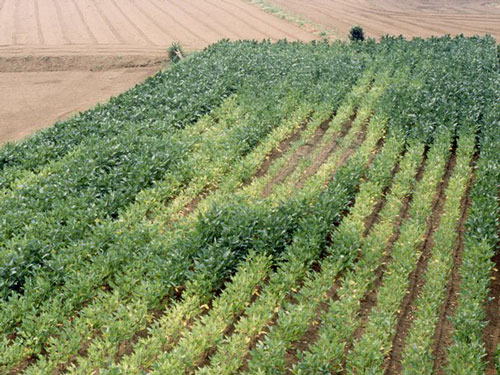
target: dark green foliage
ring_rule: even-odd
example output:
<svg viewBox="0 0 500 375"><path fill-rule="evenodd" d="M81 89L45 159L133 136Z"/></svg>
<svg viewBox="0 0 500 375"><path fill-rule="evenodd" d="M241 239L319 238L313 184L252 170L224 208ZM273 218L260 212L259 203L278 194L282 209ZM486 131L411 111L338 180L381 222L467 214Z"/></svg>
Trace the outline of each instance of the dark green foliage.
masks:
<svg viewBox="0 0 500 375"><path fill-rule="evenodd" d="M355 42L363 41L365 40L364 31L362 27L358 26L353 26L350 30L349 35L349 39L352 41L357 41Z"/></svg>

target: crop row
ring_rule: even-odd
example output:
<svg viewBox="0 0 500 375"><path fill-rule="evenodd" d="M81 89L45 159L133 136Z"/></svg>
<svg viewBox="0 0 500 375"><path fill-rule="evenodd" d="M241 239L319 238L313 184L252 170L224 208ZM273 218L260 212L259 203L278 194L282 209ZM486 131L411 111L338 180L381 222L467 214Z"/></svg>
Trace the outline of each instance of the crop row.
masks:
<svg viewBox="0 0 500 375"><path fill-rule="evenodd" d="M487 365L484 360L486 352L483 337L483 331L486 324L485 305L488 295L489 286L492 281L490 277L492 268L496 266L491 260L494 256L498 240L498 219L500 211L497 192L500 170L498 155L500 148L500 141L498 135L498 108L487 116L479 137L479 158L475 167L475 182L471 190L471 203L466 224L464 243L463 257L459 271L461 285L456 310L452 320L453 328L452 343L447 350L448 358L446 369L446 374L484 374ZM494 374L495 365L500 370L500 365L497 363L490 365Z"/></svg>
<svg viewBox="0 0 500 375"><path fill-rule="evenodd" d="M181 63L150 78L144 83L110 101L63 123L59 123L21 143L8 145L0 150L0 187L9 186L16 178L30 171L38 172L46 164L63 157L77 148L83 148L132 128L139 128L146 132L157 130L171 132L194 123L205 114L218 107L227 97L243 88L262 87L262 81L269 85L279 84L285 76L294 77L294 86L300 88L319 79L315 71L311 71L308 66L312 62L327 73L337 69L330 59L337 59L353 83L362 70L366 54L353 54L350 49L339 43L333 48L327 45L310 45L282 42L278 44L247 42L233 43L222 41L186 59ZM327 94L330 98L341 98L349 89L349 84L337 92Z"/></svg>
<svg viewBox="0 0 500 375"><path fill-rule="evenodd" d="M142 264L139 270L134 270L132 265L127 265L127 268L130 267L130 269L125 271L129 273L126 279L120 276L121 275L116 275L117 279L116 283L107 282L115 291L114 298L108 303L103 304L102 299L98 297L93 306L97 305L102 304L101 308L105 308L105 306L110 306L109 311L113 311L112 306L117 303L119 300L124 298L130 291L136 295L140 296L140 290L138 290L137 286L127 282L130 278L135 278L141 270L147 270L147 267L152 267L155 265L148 262L146 262L145 266ZM100 291L95 289L90 282L94 282L95 278L86 278L82 280L88 285L85 285L85 289L80 288L82 285L80 281L79 286L75 285L79 289L74 289L78 294L73 293L73 296L80 299L80 301L85 301L83 299L85 295L85 290L95 293L102 294L102 298L106 299L105 295L106 295L105 291ZM34 330L39 332L37 336L33 336L33 334L27 335L28 331L24 331L27 333L24 335L19 337L22 339L23 336L27 339L30 339L30 337L36 338L38 335L41 345L44 341L43 336L39 336L41 334L45 336L50 334L50 330L53 325L48 323L45 329L43 325L40 325L40 321L39 319L37 325L32 325L32 329L24 323L25 329ZM52 323L54 318L60 319L61 315L61 310L54 304L54 300L52 299L51 303L47 305L50 309L48 312L50 315L45 314L47 321ZM77 345L78 345L78 340L72 339L73 344L69 345L67 340L60 342L67 342L61 346L54 341L54 345L58 345L54 349L55 351L70 352L75 350ZM107 254L106 252L106 257L109 265L116 268L116 263L112 263L114 258L109 259L109 249ZM71 305L67 303L68 301L64 299L64 307L69 313L71 310ZM10 349L16 350L21 350L20 353L26 354L25 350L22 350L23 345L21 343L21 346L17 346L20 349L14 349L17 347L13 345ZM148 295L155 295L156 289L151 289L151 286L149 286ZM119 285L123 289L123 295L121 296L116 293ZM94 322L94 326L99 326L99 321L103 322L102 321L102 317ZM131 225L124 223L125 224L120 223L116 224L113 223L115 227L121 224L120 226L125 227L125 225ZM137 262L141 261L141 263L144 263L144 259L139 256L137 258ZM30 323L30 320L26 319L26 316L23 317L26 323ZM69 250L73 254L78 254L73 250ZM23 332L18 329L21 327L17 327L16 330L18 332ZM184 244L184 248L188 248L189 244L188 245ZM59 299L60 303L63 304L63 299ZM223 120L219 120L219 124L223 122ZM92 313L92 309L88 309L90 314L91 311ZM81 318L80 321L85 321L85 319ZM181 240L177 239L178 244ZM159 299L156 295L155 300ZM101 272L105 270L98 269ZM74 302L78 303L78 299ZM80 252L79 256L83 255ZM66 291L71 291L71 289L69 290L66 289ZM149 302L154 304L154 301ZM59 328L59 332L65 332L61 331ZM126 256L125 252L122 253ZM175 267L179 267L176 264ZM39 316L36 317L38 320ZM49 330L44 330L48 328ZM75 349L70 349L74 347ZM127 255L130 257L130 254ZM170 263L171 264L174 266L174 264ZM70 331L67 332L70 334ZM84 280L90 281L88 282ZM145 234L148 235L148 233ZM122 243L119 244L122 245ZM164 262L164 260L161 261ZM74 275L77 276L77 274ZM96 279L99 280L99 278ZM68 295L71 296L71 294ZM108 304L111 303L111 305ZM29 305L26 306L29 307ZM62 335L65 336L65 334Z"/></svg>
<svg viewBox="0 0 500 375"><path fill-rule="evenodd" d="M449 183L446 189L440 222L438 227L433 235L433 245L423 281L424 285L415 302L415 311L413 315L413 321L406 339L401 362L403 369L403 374L434 374L434 355L433 351L434 335L439 317L440 307L444 302L447 282L450 276L454 261L453 252L458 240L457 228L459 228L462 208L461 203L465 201L468 183L472 171L471 166L475 145L475 135L463 132L458 140L456 164L450 177Z"/></svg>
<svg viewBox="0 0 500 375"><path fill-rule="evenodd" d="M494 215L483 213L488 206L499 208L493 193L497 176L494 109L496 56L490 39L446 38L410 41L386 37L379 43L354 44L222 42L182 62L108 104L55 127L24 142L0 149L0 210L0 267L3 298L0 302L0 370L5 372L22 371L27 374L70 373L230 373L246 370L258 374L289 370L301 374L321 371L380 372L396 363L409 373L419 366L433 371L432 337L451 265L450 252L455 243L458 222L477 131L481 146L460 274L463 285L474 282L472 264L481 270L481 285L460 288L460 300L454 319L453 345L449 348L449 369L468 368L461 363L474 357L474 365L483 366L482 311L491 263L486 261L495 245ZM416 273L424 282L421 291L410 297L409 307L415 311L403 336L397 322L407 311L405 295L411 286L409 275ZM406 337L402 351L394 353L394 341ZM457 134L459 145L455 154L449 148ZM477 341L469 347L467 333ZM376 301L373 307L366 305L365 298ZM197 86L201 71L206 80ZM429 257L428 265L418 259Z"/></svg>
<svg viewBox="0 0 500 375"><path fill-rule="evenodd" d="M110 313L99 314L99 319L94 319L93 324L94 328L102 324L107 320L106 316L110 316L115 320L119 322L119 326L113 328L112 332L118 332L122 331L123 336L124 332L123 329L133 334L137 329L137 324L141 325L145 323L144 320L138 321L136 319L135 323L129 319L131 318L138 317L142 316L139 310L135 310L137 307L132 304L132 311L127 311L125 315L121 315L118 317L115 315L109 315ZM95 354L101 356L108 352L110 357L114 356L110 353L114 352L113 345L107 345L105 344L109 339L103 336L103 337L97 340L89 349L89 353L88 359L85 359L82 368L86 368L85 363L89 364L93 363L95 364L96 357L91 355L94 349L99 350ZM220 268L214 273L208 270L204 270L203 267L207 267L207 265L199 265L202 270L202 274L207 275L215 276L219 279L224 277L224 270L220 270L221 262L216 260L221 258L211 259L212 264L213 264ZM99 300L97 304L101 311L113 311L113 305L110 305L101 300ZM212 288L216 288L220 282L216 280L204 280L204 285L207 290L211 290ZM234 230L239 229L238 236L245 235L244 230L242 234L241 228L245 227L245 223L242 223L240 218L240 220L236 220L238 226ZM67 344L62 346L58 344L57 347L53 345L54 355L59 351L68 352L63 350L69 346ZM41 360L33 369L38 368L40 372L43 367L44 371L48 369L44 366L45 360ZM115 346L118 339L118 343L126 337L115 334L112 338L112 342L114 340ZM213 217L208 220L213 227L217 223L218 219ZM70 328L68 331L68 335L70 335L74 332L80 331L80 329ZM78 319L78 321L87 321L81 315ZM219 252L222 250L213 249L213 246L212 249L204 250L208 252L216 250ZM130 283L122 282L118 285L123 285L124 284L128 286ZM232 257L227 260L233 262L236 260ZM272 246L274 252L277 251L276 246ZM250 212L243 212L241 214L247 214ZM81 339L74 341L75 343L82 340ZM274 220L278 219L275 214ZM135 314L131 312L134 311L138 312ZM212 252L211 257L215 256ZM51 363L57 364L57 361ZM134 273L132 276L137 277ZM123 323L128 320L127 324ZM220 254L220 256L224 256L224 254ZM156 295L153 292L152 296ZM152 288L149 286L148 290ZM57 356L53 357L54 360ZM211 228L211 231L215 230ZM203 259L206 256L202 256ZM141 261L145 261L142 258ZM89 360L91 359L95 361ZM373 142L372 145L373 148ZM189 244L192 245L192 243ZM221 263L224 264L224 262ZM116 288L113 289L116 290ZM111 350L111 352L108 351Z"/></svg>

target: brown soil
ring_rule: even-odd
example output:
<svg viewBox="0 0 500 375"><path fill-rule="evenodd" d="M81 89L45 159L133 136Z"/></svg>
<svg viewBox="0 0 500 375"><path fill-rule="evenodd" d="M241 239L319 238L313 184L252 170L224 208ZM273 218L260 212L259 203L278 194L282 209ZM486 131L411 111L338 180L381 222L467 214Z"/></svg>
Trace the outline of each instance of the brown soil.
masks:
<svg viewBox="0 0 500 375"><path fill-rule="evenodd" d="M269 196L272 192L274 187L275 186L283 182L287 177L293 173L301 159L307 157L317 146L321 141L324 135L330 124L330 120L325 120L316 130L311 140L306 143L298 148L291 156L288 160L284 167L280 170L276 176L275 176L267 183L262 192L262 196L265 197Z"/></svg>
<svg viewBox="0 0 500 375"><path fill-rule="evenodd" d="M450 276L446 290L446 298L441 308L439 319L434 336L433 353L434 360L433 373L440 375L445 375L444 371L447 361L447 349L452 343L452 339L453 327L449 317L453 316L458 302L458 295L460 288L460 269L462 262L462 257L464 249L464 238L466 221L469 208L471 204L470 193L474 179L474 174L472 174L468 182L461 204L461 213L459 223L457 227L458 236L456 246L453 253L453 264Z"/></svg>
<svg viewBox="0 0 500 375"><path fill-rule="evenodd" d="M74 114L92 107L99 102L105 102L110 98L132 87L157 71L157 67L112 70L101 72L80 71L76 72L46 72L0 73L0 101L2 105L0 109L0 145L5 142L17 140L27 136L35 131L67 118Z"/></svg>
<svg viewBox="0 0 500 375"><path fill-rule="evenodd" d="M31 55L11 56L0 55L0 72L4 73L9 72L49 72L90 71L95 72L131 68L141 68L150 67L159 69L165 62L165 58L164 54L160 54L156 55L151 53L150 55L59 55L53 56L47 55L35 56ZM61 53L68 53L66 50Z"/></svg>
<svg viewBox="0 0 500 375"><path fill-rule="evenodd" d="M197 50L224 38L233 39L282 39L310 41L316 37L296 26L243 2L193 0L188 2L177 0L98 0L1 0L0 5L0 120L0 144L21 139L37 130L69 117L76 112L88 109L130 88L158 70L166 56L165 49L175 41L179 42L188 50Z"/></svg>
<svg viewBox="0 0 500 375"><path fill-rule="evenodd" d="M339 160L336 165L334 170L328 181L325 182L327 185L329 180L334 178L337 170L346 164L349 159L361 145L365 141L367 133L367 129L368 123L365 123L362 128L357 134L356 138L348 148L341 156ZM380 140L377 143L376 147L379 147L381 145Z"/></svg>
<svg viewBox="0 0 500 375"><path fill-rule="evenodd" d="M183 216L186 216L193 212L201 201L207 197L215 188L216 187L212 187L206 186L204 189L183 208L182 213Z"/></svg>
<svg viewBox="0 0 500 375"><path fill-rule="evenodd" d="M445 191L448 185L451 174L456 163L456 157L455 146L447 163L445 172L442 180L439 184L427 225L424 243L422 244L421 253L415 269L409 277L409 287L406 295L402 302L396 328L396 333L393 339L391 352L386 360L385 367L385 375L393 375L400 374L402 370L402 366L401 361L407 335L414 319L415 302L419 295L424 285L424 278L427 268L429 260L432 254L433 240L433 236L439 225L445 201Z"/></svg>
<svg viewBox="0 0 500 375"><path fill-rule="evenodd" d="M15 367L9 372L9 375L15 375L23 373L25 369L29 367L32 364L36 362L37 358L34 356L30 356L28 357L22 361Z"/></svg>
<svg viewBox="0 0 500 375"><path fill-rule="evenodd" d="M402 34L407 37L428 37L432 35L454 34L477 35L491 34L498 40L500 36L500 3L496 0L489 1L477 0L457 0L453 1L441 0L436 1L412 0L407 1L383 0L374 1L368 0L312 0L305 2L301 0L268 0L287 12L305 17L315 23L320 24L332 29L340 38L346 38L349 30L354 25L361 25L369 37L379 37L386 34L398 35Z"/></svg>
<svg viewBox="0 0 500 375"><path fill-rule="evenodd" d="M486 314L488 323L484 331L484 338L487 356L486 355L487 366L486 375L495 375L497 374L495 366L495 353L499 343L500 333L500 251L497 249L496 253L492 260L494 264L491 276L490 292L489 297L489 301L486 307Z"/></svg>
<svg viewBox="0 0 500 375"><path fill-rule="evenodd" d="M33 51L44 49L94 50L99 49L106 49L109 55L115 55L114 50L126 50L146 49L157 52L168 46L175 41L180 41L187 49L200 49L223 38L236 39L270 39L311 40L315 37L301 29L244 2L201 0L184 1L140 0L71 0L67 1L53 0L44 1L36 0L5 0L0 6L0 45L5 55L5 50L17 51L24 48Z"/></svg>
<svg viewBox="0 0 500 375"><path fill-rule="evenodd" d="M253 181L258 178L260 178L267 174L272 163L279 158L288 151L293 143L297 141L301 137L302 133L307 127L309 119L302 122L299 128L286 138L280 142L278 146L275 148L266 156L264 161L252 178L244 182L243 186L247 186Z"/></svg>
<svg viewBox="0 0 500 375"><path fill-rule="evenodd" d="M341 130L333 135L333 141L331 142L322 149L320 153L317 157L313 162L311 166L306 169L296 185L297 188L302 188L306 180L317 172L321 166L328 158L337 148L339 144L339 140L343 138L348 133L351 128L355 118L354 114L346 123L344 123Z"/></svg>
<svg viewBox="0 0 500 375"><path fill-rule="evenodd" d="M293 142L294 142L300 138L301 134L306 128L309 120L306 120L301 123L300 127L284 140L266 156L264 162L253 176L249 180L244 182L242 186L247 186L254 180L267 174L268 171L273 162L287 152ZM210 193L217 188L206 186L203 190L184 207L181 215L186 216L193 212L201 201L207 197Z"/></svg>

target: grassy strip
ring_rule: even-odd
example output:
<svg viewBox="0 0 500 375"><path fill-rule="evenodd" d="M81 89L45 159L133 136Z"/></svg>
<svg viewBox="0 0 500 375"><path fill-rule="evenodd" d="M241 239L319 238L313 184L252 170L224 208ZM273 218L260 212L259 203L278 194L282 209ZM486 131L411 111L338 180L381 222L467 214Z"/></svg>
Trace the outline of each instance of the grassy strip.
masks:
<svg viewBox="0 0 500 375"><path fill-rule="evenodd" d="M456 230L458 226L461 214L461 202L464 197L472 169L471 162L475 147L475 136L465 133L459 137L457 153L457 162L446 191L446 199L440 224L434 235L434 244L424 280L424 287L415 302L416 311L414 315L414 320L406 339L402 360L403 374L433 374L433 355L432 351L433 337L436 325L439 319L439 308L443 302L446 292L446 283L453 267L453 250L456 244L457 234Z"/></svg>
<svg viewBox="0 0 500 375"><path fill-rule="evenodd" d="M426 223L431 211L434 195L428 192L435 192L444 173L446 162L450 154L451 135L446 133L437 138L428 155L427 167L423 178L416 187L414 194L415 198L409 212L409 219L401 226L400 235L393 248L392 261L387 268L382 286L379 291L377 304L369 315L369 320L365 328L364 335L354 345L353 349L347 356L346 370L348 374L369 373L382 375L384 359L391 349L392 339L395 333L398 310L407 290L409 283L408 277L416 265L419 254L418 249L422 242L427 227Z"/></svg>
<svg viewBox="0 0 500 375"><path fill-rule="evenodd" d="M319 330L319 337L315 344L305 353L301 354L301 359L294 368L292 372L296 374L314 374L327 369L332 372L341 371L347 345L352 343L354 333L361 323L357 316L363 296L372 288L377 276L375 271L379 266L391 239L397 229L398 217L404 204L404 199L410 197L415 185L415 177L418 169L423 160L424 146L419 143L409 148L401 163L401 167L394 179L393 187L380 214L380 219L371 231L367 238L360 243L360 250L361 258L356 264L352 272L347 273L338 292L338 300L331 303Z"/></svg>
<svg viewBox="0 0 500 375"><path fill-rule="evenodd" d="M266 0L245 0L248 2L259 7L266 12L274 15L289 22L293 23L297 25L305 30L318 36L323 38L334 39L332 38L339 39L340 37L338 31L328 28L323 25L314 22L299 15L293 14L277 6Z"/></svg>

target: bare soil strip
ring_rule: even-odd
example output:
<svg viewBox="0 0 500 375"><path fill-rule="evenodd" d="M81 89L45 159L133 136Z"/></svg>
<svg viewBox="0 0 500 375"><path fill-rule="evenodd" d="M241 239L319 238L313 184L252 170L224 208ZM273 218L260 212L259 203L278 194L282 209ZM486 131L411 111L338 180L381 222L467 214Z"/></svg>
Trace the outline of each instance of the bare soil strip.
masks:
<svg viewBox="0 0 500 375"><path fill-rule="evenodd" d="M93 72L106 71L116 69L132 68L151 67L156 67L160 68L162 64L166 64L166 59L164 55L156 55L152 54L146 55L135 55L131 54L119 55L101 55L87 55L83 56L73 55L46 56L44 55L38 56L34 55L20 56L0 56L0 72L56 72L79 71L89 71Z"/></svg>
<svg viewBox="0 0 500 375"><path fill-rule="evenodd" d="M18 365L9 372L9 375L15 375L23 373L25 369L29 367L29 366L37 361L37 358L34 356L29 356Z"/></svg>
<svg viewBox="0 0 500 375"><path fill-rule="evenodd" d="M243 182L242 187L244 187L252 183L256 179L265 176L273 162L279 158L288 151L293 143L299 139L309 123L310 117L308 119L304 120L296 130L291 134L280 142L278 146L273 149L265 158L263 163L251 178ZM186 216L194 211L202 200L206 198L209 194L218 188L215 187L206 186L200 193L187 204L185 206L182 211L182 216Z"/></svg>
<svg viewBox="0 0 500 375"><path fill-rule="evenodd" d="M328 158L338 147L339 143L339 140L345 137L351 128L355 119L355 115L352 115L350 119L344 123L341 130L335 133L332 137L333 141L326 145L321 151L310 167L307 168L296 184L296 188L302 188L306 180L317 172L321 166Z"/></svg>
<svg viewBox="0 0 500 375"><path fill-rule="evenodd" d="M484 331L484 338L487 356L486 355L487 366L486 375L493 375L497 374L495 365L495 355L497 347L499 343L500 335L500 251L497 249L496 253L492 260L494 264L491 276L490 290L489 297L489 301L486 307L486 318L488 323Z"/></svg>
<svg viewBox="0 0 500 375"><path fill-rule="evenodd" d="M422 247L421 254L415 269L410 276L409 288L401 306L396 328L396 333L393 339L391 352L386 360L385 367L385 375L396 375L401 373L402 369L401 361L403 352L405 345L405 340L413 321L415 308L414 304L422 289L427 268L428 262L432 254L433 240L433 235L439 225L445 201L445 191L448 185L451 174L456 163L456 145L454 145L451 155L447 163L445 172L442 180L439 185L433 204L432 211L427 224L427 229Z"/></svg>
<svg viewBox="0 0 500 375"><path fill-rule="evenodd" d="M457 227L458 235L453 255L453 265L446 290L446 298L441 308L439 319L434 336L433 355L434 359L433 373L439 375L444 375L444 371L447 361L447 349L452 343L453 327L449 317L453 316L457 305L458 294L460 289L460 269L462 262L462 257L464 249L464 237L466 229L465 226L469 209L471 204L470 193L473 183L475 177L473 172L470 177L463 197L461 203L461 213L459 222Z"/></svg>
<svg viewBox="0 0 500 375"><path fill-rule="evenodd" d="M307 157L317 146L321 141L327 130L330 124L330 119L323 122L316 130L313 136L310 141L305 144L297 149L291 156L284 167L280 170L276 176L275 176L267 183L262 192L262 197L268 197L272 192L275 185L279 184L284 181L287 177L293 173L301 159Z"/></svg>

